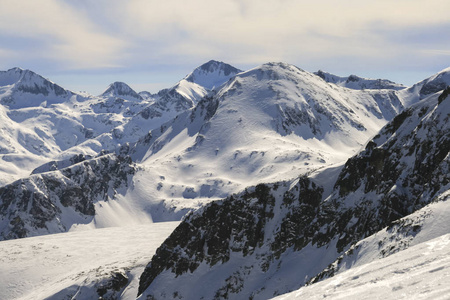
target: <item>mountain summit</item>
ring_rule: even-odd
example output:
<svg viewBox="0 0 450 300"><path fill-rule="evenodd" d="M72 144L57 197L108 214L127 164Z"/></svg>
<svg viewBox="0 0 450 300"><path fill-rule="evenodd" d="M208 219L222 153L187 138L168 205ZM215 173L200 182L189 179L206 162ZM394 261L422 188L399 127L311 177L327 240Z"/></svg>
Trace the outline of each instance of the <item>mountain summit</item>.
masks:
<svg viewBox="0 0 450 300"><path fill-rule="evenodd" d="M143 98L128 85L126 83L122 82L113 82L101 96L106 97L115 97L124 98L127 100L143 100Z"/></svg>
<svg viewBox="0 0 450 300"><path fill-rule="evenodd" d="M232 77L243 71L225 63L213 60L212 60L197 68L186 77L185 80L195 83L207 89L211 90L220 86Z"/></svg>
<svg viewBox="0 0 450 300"><path fill-rule="evenodd" d="M37 74L32 71L19 68L13 68L6 71L0 72L0 93L1 103L13 108L36 106L40 105L43 101L47 101L48 104L53 103L58 103L68 99L70 96L75 95L71 92L45 78Z"/></svg>

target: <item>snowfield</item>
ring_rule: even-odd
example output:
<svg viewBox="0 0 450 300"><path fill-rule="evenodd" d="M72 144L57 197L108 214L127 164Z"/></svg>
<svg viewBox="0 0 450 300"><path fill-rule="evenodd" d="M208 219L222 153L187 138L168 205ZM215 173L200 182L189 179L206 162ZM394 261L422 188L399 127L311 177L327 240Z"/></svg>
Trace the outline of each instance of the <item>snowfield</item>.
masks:
<svg viewBox="0 0 450 300"><path fill-rule="evenodd" d="M143 225L118 227L90 230L83 230L58 234L5 241L0 242L0 299L27 299L31 300L42 299L98 299L97 284L114 273L120 273L126 275L129 281L120 294L120 299L135 299L137 294L138 277L156 249L180 222L165 222Z"/></svg>

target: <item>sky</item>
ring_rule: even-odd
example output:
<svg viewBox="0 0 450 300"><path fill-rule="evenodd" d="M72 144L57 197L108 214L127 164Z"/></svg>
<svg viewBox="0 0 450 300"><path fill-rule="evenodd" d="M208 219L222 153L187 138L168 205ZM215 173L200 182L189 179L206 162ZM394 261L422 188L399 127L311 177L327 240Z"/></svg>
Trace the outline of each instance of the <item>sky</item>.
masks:
<svg viewBox="0 0 450 300"><path fill-rule="evenodd" d="M372 78L384 78L408 85L415 83L450 66L450 1L446 0L314 0L157 0L0 0L0 70L18 67L31 70L72 91L86 91L94 95L101 94L113 81L124 81L136 90L154 92L172 86L195 68L212 59L222 61L244 70L269 62L286 62L312 72L320 69L341 76L355 75Z"/></svg>

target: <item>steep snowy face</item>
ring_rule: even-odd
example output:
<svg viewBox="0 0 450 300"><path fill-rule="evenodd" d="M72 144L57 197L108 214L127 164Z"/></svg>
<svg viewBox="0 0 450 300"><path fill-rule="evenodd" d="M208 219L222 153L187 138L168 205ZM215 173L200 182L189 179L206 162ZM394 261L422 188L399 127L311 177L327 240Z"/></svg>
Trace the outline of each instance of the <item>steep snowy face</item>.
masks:
<svg viewBox="0 0 450 300"><path fill-rule="evenodd" d="M374 132L373 125L378 130L380 124L392 118L402 109L402 105L396 97L395 93L386 91L362 92L355 92L331 87L312 74L291 65L280 63L270 63L241 74L235 78L233 82L219 92L219 96L223 96L228 102L250 103L257 107L270 118L261 119L261 122L269 121L271 125L279 134L284 135L293 133L306 139L314 137L321 140L333 132L342 132L348 135L354 130L359 139L357 132ZM367 116L360 111L368 111L371 115ZM378 126L377 122L369 119L378 119Z"/></svg>
<svg viewBox="0 0 450 300"><path fill-rule="evenodd" d="M261 184L220 201L213 202L193 213L189 214L179 226L157 251L141 277L139 291L142 300L148 296L163 299L174 294L188 298L266 299L289 291L309 282L311 278L327 270L328 266L355 243L395 222L432 202L447 199L450 185L450 127L450 99L449 94L433 95L403 112L386 125L362 152L348 160L344 167L323 170L310 177L303 176L294 181L271 184ZM405 231L419 229L413 226L404 226Z"/></svg>
<svg viewBox="0 0 450 300"><path fill-rule="evenodd" d="M183 79L179 82L173 87L169 89L163 90L157 93L158 98L154 104L164 110L174 110L180 112L190 108L194 107L199 100L209 93L204 87L197 84Z"/></svg>
<svg viewBox="0 0 450 300"><path fill-rule="evenodd" d="M406 105L410 105L415 103L435 93L443 90L450 85L450 68L447 68L430 77L413 85L413 86L400 92L399 95L404 101Z"/></svg>
<svg viewBox="0 0 450 300"><path fill-rule="evenodd" d="M125 83L121 82L113 82L101 96L104 97L115 97L122 98L128 100L140 101L144 99L143 98L129 86Z"/></svg>
<svg viewBox="0 0 450 300"><path fill-rule="evenodd" d="M326 72L319 70L320 71L313 73L320 77L327 82L335 84L339 86L345 87L358 90L365 89L385 89L400 90L406 88L404 85L396 83L386 79L371 79L359 77L355 75L351 75L347 77L342 77Z"/></svg>
<svg viewBox="0 0 450 300"><path fill-rule="evenodd" d="M208 62L195 69L193 72L186 76L185 80L189 82L195 83L209 90L216 89L219 87L231 78L242 71L228 64L212 60Z"/></svg>
<svg viewBox="0 0 450 300"><path fill-rule="evenodd" d="M25 70L18 68L14 68L7 71L0 72L0 103L6 105L11 108L15 108L30 107L42 105L42 102L46 101L46 105L57 103L67 100L74 95L73 93L29 70Z"/></svg>
<svg viewBox="0 0 450 300"><path fill-rule="evenodd" d="M419 91L421 98L423 98L429 95L440 91L444 89L449 85L450 85L450 68L447 68L425 80L417 84L421 85L420 92Z"/></svg>

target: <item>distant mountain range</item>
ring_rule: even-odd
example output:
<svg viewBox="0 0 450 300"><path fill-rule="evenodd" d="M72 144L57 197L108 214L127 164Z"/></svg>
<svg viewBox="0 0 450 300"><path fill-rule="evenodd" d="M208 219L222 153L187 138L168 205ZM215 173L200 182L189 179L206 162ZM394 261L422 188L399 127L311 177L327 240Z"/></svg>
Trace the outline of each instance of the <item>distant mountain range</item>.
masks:
<svg viewBox="0 0 450 300"><path fill-rule="evenodd" d="M71 92L31 71L16 68L0 73L0 159L0 241L76 230L180 220L180 224L160 247L140 278L139 289L140 299L202 299L267 299L324 279L349 269L349 265L372 261L379 256L384 257L425 241L418 232L429 230L430 223L421 212L433 203L446 200L449 194L450 108L449 103L450 67L408 88L385 79L368 79L355 76L341 77L322 71L311 73L286 63L269 63L244 71L222 62L210 61L192 71L175 85L155 94L135 91L124 82L114 82L99 96ZM100 294L119 298L123 287ZM371 252L360 256L353 254L363 249ZM380 243L378 250L371 246L375 241ZM372 236L382 232L383 240Z"/></svg>

